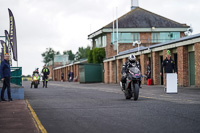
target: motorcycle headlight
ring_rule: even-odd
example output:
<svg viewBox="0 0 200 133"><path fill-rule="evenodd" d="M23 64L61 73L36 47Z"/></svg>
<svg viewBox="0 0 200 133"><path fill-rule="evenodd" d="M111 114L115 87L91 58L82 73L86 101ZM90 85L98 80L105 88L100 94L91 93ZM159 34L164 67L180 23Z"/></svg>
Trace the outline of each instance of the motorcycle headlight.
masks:
<svg viewBox="0 0 200 133"><path fill-rule="evenodd" d="M37 78L35 77L32 79L37 80Z"/></svg>

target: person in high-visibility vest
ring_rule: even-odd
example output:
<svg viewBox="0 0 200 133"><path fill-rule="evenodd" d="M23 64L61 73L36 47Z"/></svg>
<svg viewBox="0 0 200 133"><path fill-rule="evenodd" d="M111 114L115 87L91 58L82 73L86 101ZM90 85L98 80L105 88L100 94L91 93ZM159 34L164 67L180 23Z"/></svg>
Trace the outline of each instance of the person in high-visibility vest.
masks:
<svg viewBox="0 0 200 133"><path fill-rule="evenodd" d="M49 69L45 66L47 65L45 63L43 70L42 68L43 78L43 88L46 87L47 89L48 77L48 76L50 73ZM45 83L46 81L46 85L45 87Z"/></svg>

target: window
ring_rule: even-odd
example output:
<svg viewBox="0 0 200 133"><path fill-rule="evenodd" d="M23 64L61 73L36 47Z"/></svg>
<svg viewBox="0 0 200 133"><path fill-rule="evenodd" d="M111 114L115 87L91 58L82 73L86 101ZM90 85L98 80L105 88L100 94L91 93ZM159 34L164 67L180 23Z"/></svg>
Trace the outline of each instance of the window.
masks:
<svg viewBox="0 0 200 133"><path fill-rule="evenodd" d="M118 38L119 43L133 43L133 41L140 41L140 33L118 33ZM117 41L117 35L115 32L114 34L114 43L118 42ZM113 33L111 33L111 44L113 44Z"/></svg>
<svg viewBox="0 0 200 133"><path fill-rule="evenodd" d="M166 42L171 40L175 40L180 38L180 32L162 32L158 33L152 33L152 43Z"/></svg>
<svg viewBox="0 0 200 133"><path fill-rule="evenodd" d="M140 41L140 33L132 33L132 42L136 41Z"/></svg>
<svg viewBox="0 0 200 133"><path fill-rule="evenodd" d="M152 33L152 43L156 43L160 42L160 33Z"/></svg>
<svg viewBox="0 0 200 133"><path fill-rule="evenodd" d="M107 43L106 36L105 34L102 38L102 46L105 47L106 47Z"/></svg>
<svg viewBox="0 0 200 133"><path fill-rule="evenodd" d="M120 33L119 36L119 43L132 43L132 38L131 33Z"/></svg>
<svg viewBox="0 0 200 133"><path fill-rule="evenodd" d="M161 32L160 35L160 42L165 42L170 41L170 33L168 32Z"/></svg>
<svg viewBox="0 0 200 133"><path fill-rule="evenodd" d="M180 32L171 32L171 40L179 39L180 37Z"/></svg>
<svg viewBox="0 0 200 133"><path fill-rule="evenodd" d="M114 33L114 40L113 40L113 33L111 33L111 44L113 44L117 42L117 34L116 33ZM114 42L113 42L114 41Z"/></svg>
<svg viewBox="0 0 200 133"><path fill-rule="evenodd" d="M99 37L95 39L95 48L96 48L102 47L101 37Z"/></svg>

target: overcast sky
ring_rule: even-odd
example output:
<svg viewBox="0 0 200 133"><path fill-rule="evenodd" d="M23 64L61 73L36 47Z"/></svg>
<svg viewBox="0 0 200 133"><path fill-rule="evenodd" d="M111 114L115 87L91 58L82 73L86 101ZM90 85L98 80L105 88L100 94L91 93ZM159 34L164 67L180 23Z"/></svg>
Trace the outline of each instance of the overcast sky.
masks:
<svg viewBox="0 0 200 133"><path fill-rule="evenodd" d="M113 20L113 11L114 7L118 6L118 12L119 16L120 16L130 11L131 0L0 0L0 36L4 35L4 30L9 30L9 19L7 7L11 9L13 13L15 18L17 34L18 50L19 66L23 66L23 75L31 74L34 69L38 67L41 69L43 64L42 61L41 53L45 51L46 48L51 47L57 51L70 50L77 51L78 47L83 46L91 45L87 39L87 35L99 29L109 23ZM164 1L158 0L139 0L139 6L145 9L166 17L181 23L185 23L190 26L191 25L194 29L193 35L194 34L200 33L200 20L199 16L200 10L200 0L168 0Z"/></svg>

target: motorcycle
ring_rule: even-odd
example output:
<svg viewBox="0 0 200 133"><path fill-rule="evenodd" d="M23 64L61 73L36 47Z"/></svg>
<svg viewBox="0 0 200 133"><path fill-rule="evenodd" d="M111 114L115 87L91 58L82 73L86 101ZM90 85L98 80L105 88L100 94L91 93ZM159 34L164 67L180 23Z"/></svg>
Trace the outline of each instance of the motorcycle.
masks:
<svg viewBox="0 0 200 133"><path fill-rule="evenodd" d="M40 76L36 73L35 73L32 79L31 87L31 89L33 84L34 88L38 88L39 83L40 79Z"/></svg>
<svg viewBox="0 0 200 133"><path fill-rule="evenodd" d="M142 74L141 74L139 69L136 67L132 67L128 68L127 76L126 78L125 89L123 91L125 95L126 100L127 99L131 99L133 97L134 100L138 100L139 94L139 83L142 77ZM121 85L122 88L122 83L120 83Z"/></svg>

